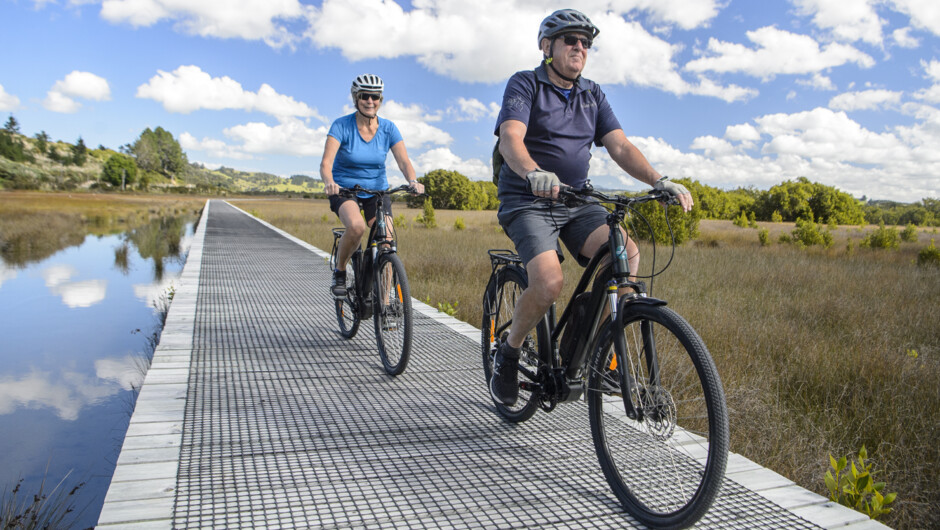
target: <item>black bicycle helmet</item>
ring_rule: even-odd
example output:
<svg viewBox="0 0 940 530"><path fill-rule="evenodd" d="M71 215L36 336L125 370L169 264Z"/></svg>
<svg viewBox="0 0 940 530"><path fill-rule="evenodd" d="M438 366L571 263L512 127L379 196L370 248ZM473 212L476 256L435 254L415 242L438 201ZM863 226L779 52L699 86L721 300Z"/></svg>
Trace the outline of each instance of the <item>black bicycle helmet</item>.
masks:
<svg viewBox="0 0 940 530"><path fill-rule="evenodd" d="M352 83L351 88L351 94L355 97L357 93L361 91L383 93L384 87L384 82L379 76L372 74L363 74L356 77Z"/></svg>
<svg viewBox="0 0 940 530"><path fill-rule="evenodd" d="M594 39L599 33L599 29L585 15L578 11L573 9L562 9L554 12L543 20L539 29L537 46L541 49L541 42L543 38L552 38L562 33L577 31L583 33Z"/></svg>

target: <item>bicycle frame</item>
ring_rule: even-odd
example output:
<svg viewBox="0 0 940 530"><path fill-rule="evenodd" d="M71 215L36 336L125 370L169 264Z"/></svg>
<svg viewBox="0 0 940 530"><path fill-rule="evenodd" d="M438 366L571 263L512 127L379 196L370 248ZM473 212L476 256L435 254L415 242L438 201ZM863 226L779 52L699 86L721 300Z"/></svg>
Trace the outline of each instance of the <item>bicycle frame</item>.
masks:
<svg viewBox="0 0 940 530"><path fill-rule="evenodd" d="M393 238L389 238L389 232L385 212L385 205L390 196L397 192L411 189L404 185L387 190L368 190L357 185L352 188L342 188L341 193L350 196L354 196L359 192L369 193L377 196L376 213L375 220L370 227L365 250L361 246L354 251L351 257L355 274L357 292L361 299L359 306L360 318L367 319L372 316L372 302L371 297L374 267L379 254L392 253L397 252L397 243Z"/></svg>
<svg viewBox="0 0 940 530"><path fill-rule="evenodd" d="M626 304L641 303L653 305L666 305L665 301L648 297L644 282L632 282L624 235L619 228L626 215L628 205L622 202L613 202L615 208L606 216L609 232L608 241L589 262L560 317L556 319L556 305L552 305L545 317L549 331L548 346L550 350L548 370L551 375L551 389L541 388L538 383L522 382L521 387L548 398L550 402L542 407L550 410L558 403L577 401L584 393L585 370L591 353L597 346L601 330L608 318L613 321L616 329L622 329ZM586 318L590 318L590 327L585 329L587 340L578 340L573 351L561 352L559 347L565 328L576 325L573 321L574 300L586 291L593 277L593 283ZM524 269L520 259L509 251L490 251L492 270L490 282L498 282L498 275L503 268L514 265ZM658 382L658 362L654 353L651 329L648 323L642 323L641 327L647 347L645 358L652 378ZM625 376L621 383L625 396L632 395L636 385ZM615 347L619 352L627 351L623 334L614 334ZM538 381L542 378L520 365L520 370L532 381ZM630 399L624 399L631 419L638 415ZM495 338L503 330L491 330L491 338ZM633 290L623 294L622 290ZM615 256L611 261L607 256Z"/></svg>

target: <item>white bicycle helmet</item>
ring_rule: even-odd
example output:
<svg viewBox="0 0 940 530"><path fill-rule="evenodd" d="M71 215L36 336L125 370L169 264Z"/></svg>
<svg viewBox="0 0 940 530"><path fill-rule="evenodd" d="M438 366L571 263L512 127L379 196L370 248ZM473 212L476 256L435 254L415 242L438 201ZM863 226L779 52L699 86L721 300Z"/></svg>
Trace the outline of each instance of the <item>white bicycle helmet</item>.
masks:
<svg viewBox="0 0 940 530"><path fill-rule="evenodd" d="M384 82L379 76L371 74L363 74L356 77L353 81L351 87L351 93L354 98L359 91L383 93L384 87Z"/></svg>
<svg viewBox="0 0 940 530"><path fill-rule="evenodd" d="M582 13L573 9L562 9L554 12L543 20L539 29L537 46L541 49L541 42L543 38L552 38L562 33L575 31L583 33L594 39L599 33L599 29Z"/></svg>

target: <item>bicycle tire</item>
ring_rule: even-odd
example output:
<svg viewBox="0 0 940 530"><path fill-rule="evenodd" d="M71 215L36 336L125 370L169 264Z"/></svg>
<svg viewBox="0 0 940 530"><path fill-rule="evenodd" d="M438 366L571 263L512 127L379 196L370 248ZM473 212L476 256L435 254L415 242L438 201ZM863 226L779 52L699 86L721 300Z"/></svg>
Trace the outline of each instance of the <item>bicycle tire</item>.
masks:
<svg viewBox="0 0 940 530"><path fill-rule="evenodd" d="M607 323L590 364L587 397L592 434L598 459L606 479L624 509L645 525L658 528L684 528L697 522L708 509L719 491L727 462L729 441L728 418L722 386L714 363L700 337L683 318L667 307L636 303L623 306L623 330L615 330L613 324ZM643 351L655 351L660 384L650 384L650 366ZM642 411L638 419L627 418L627 397ZM620 391L629 381L637 382L631 395L625 396ZM621 355L616 355L618 363L612 364L614 349L625 348L626 363ZM616 346L613 333L623 333L625 346Z"/></svg>
<svg viewBox="0 0 940 530"><path fill-rule="evenodd" d="M507 266L498 272L496 281L489 284L484 294L483 304L484 306L481 338L482 358L486 386L488 394L493 371L493 365L497 338L504 338L508 333L517 300L527 286L527 276L523 268L513 266ZM520 382L525 379L524 372L539 374L539 367L545 364L541 359L543 349L548 347L548 327L543 318L525 340L520 358ZM532 391L520 388L518 401L513 405L507 406L494 399L492 399L498 414L510 423L520 423L532 417L539 407L540 397Z"/></svg>
<svg viewBox="0 0 940 530"><path fill-rule="evenodd" d="M387 374L394 376L401 374L406 368L410 358L412 342L413 320L410 289L404 266L396 253L385 253L378 256L374 277L373 292L373 301L374 305L373 320L378 349L383 366Z"/></svg>
<svg viewBox="0 0 940 530"><path fill-rule="evenodd" d="M361 251L357 251L346 265L347 285L346 295L342 298L336 299L334 305L341 336L347 339L351 339L356 335L360 325L360 314L358 305L360 298L357 287L356 271L360 260Z"/></svg>

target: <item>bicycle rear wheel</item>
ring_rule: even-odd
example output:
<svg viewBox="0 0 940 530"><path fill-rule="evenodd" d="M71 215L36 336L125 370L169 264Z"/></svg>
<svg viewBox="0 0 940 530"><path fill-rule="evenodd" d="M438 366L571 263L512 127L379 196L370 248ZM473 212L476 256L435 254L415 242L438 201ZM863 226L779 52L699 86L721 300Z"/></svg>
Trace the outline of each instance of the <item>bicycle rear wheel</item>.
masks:
<svg viewBox="0 0 940 530"><path fill-rule="evenodd" d="M605 477L626 511L648 526L660 528L683 528L697 522L707 510L718 493L725 471L729 443L728 420L722 386L714 364L703 342L687 322L667 307L642 304L625 305L623 329L614 329L614 324L608 324L591 361L587 397L592 433L598 458ZM636 412L630 417L628 399ZM613 353L621 348L625 350L622 355ZM622 346L614 346L622 336ZM632 392L621 392L632 385Z"/></svg>
<svg viewBox="0 0 940 530"><path fill-rule="evenodd" d="M374 305L373 320L379 353L386 373L393 376L401 374L406 368L410 357L412 340L412 309L409 285L403 264L397 254L385 253L378 256L374 278Z"/></svg>
<svg viewBox="0 0 940 530"><path fill-rule="evenodd" d="M486 386L489 390L498 339L504 340L512 324L513 313L518 299L527 286L527 277L524 270L515 266L508 266L498 272L496 282L491 282L484 295L483 303L484 307L481 338L482 356ZM519 370L520 390L517 402L511 406L507 406L493 399L497 412L506 420L512 423L519 423L531 418L538 408L541 396L530 386L536 383L540 365L540 348L549 343L547 327L544 318L525 339L520 357Z"/></svg>
<svg viewBox="0 0 940 530"><path fill-rule="evenodd" d="M335 299L335 308L338 324L340 329L340 333L344 338L349 339L353 338L356 334L359 328L360 322L360 314L358 305L360 298L357 288L356 270L358 269L358 264L361 258L361 251L357 251L346 266L347 284L346 296L340 299Z"/></svg>

